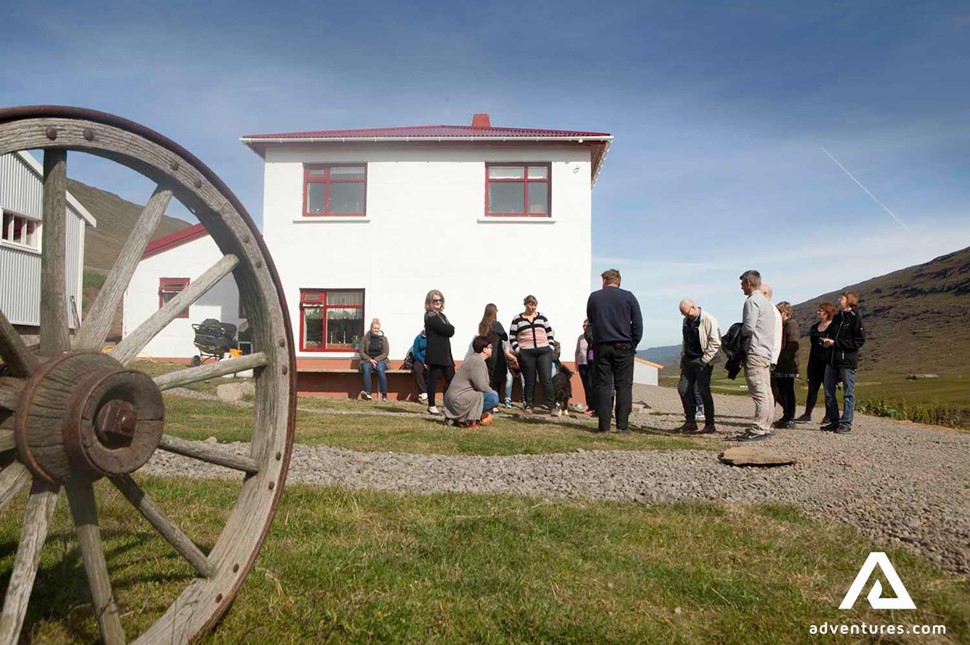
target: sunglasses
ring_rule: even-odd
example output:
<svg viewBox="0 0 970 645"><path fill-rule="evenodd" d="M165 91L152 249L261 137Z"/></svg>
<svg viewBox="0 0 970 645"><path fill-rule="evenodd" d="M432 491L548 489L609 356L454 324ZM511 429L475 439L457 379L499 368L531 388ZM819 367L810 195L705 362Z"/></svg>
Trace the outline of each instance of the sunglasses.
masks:
<svg viewBox="0 0 970 645"><path fill-rule="evenodd" d="M435 303L439 303L443 302L443 299L437 298L435 298L430 302Z"/></svg>

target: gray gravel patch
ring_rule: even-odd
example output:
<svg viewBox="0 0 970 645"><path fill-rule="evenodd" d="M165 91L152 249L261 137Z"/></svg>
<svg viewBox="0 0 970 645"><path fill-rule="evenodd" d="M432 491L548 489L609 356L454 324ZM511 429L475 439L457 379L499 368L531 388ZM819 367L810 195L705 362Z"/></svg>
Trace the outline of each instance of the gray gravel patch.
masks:
<svg viewBox="0 0 970 645"><path fill-rule="evenodd" d="M557 499L600 499L649 503L680 500L702 500L731 503L777 503L793 505L819 521L847 521L876 543L906 546L954 574L970 574L970 433L857 414L854 432L843 436L819 431L817 423L779 431L765 445L796 457L796 465L764 469L732 467L719 463L716 452L697 450L649 451L595 451L558 454L490 457L365 453L320 446L294 445L288 482L429 494L444 492L515 494ZM637 425L670 431L683 422L676 390L638 386L634 398L646 401L652 409L639 408L631 419ZM147 474L238 478L238 473L158 450L144 470ZM746 397L716 396L719 429L725 438L742 429L753 412L753 403ZM249 447L241 444L232 447L241 451Z"/></svg>

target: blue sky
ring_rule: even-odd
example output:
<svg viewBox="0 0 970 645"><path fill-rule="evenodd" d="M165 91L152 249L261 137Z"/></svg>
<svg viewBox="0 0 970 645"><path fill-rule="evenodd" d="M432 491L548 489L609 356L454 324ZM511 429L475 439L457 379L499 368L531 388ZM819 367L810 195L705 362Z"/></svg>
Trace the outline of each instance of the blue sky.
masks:
<svg viewBox="0 0 970 645"><path fill-rule="evenodd" d="M316 2L13 2L3 8L5 46L0 54L0 104L73 104L116 113L156 129L196 154L219 174L261 221L262 162L237 141L242 134L291 130L468 123L473 112L490 112L493 125L607 131L616 137L593 194L593 276L614 265L641 301L647 325L642 348L678 342L680 297L692 297L727 325L739 318L742 298L736 277L746 268L758 268L775 287L776 299L794 302L970 245L970 5L962 2L628 2L354 3ZM152 187L103 163L72 163L72 175L143 204ZM823 146L899 219L901 226L826 155Z"/></svg>

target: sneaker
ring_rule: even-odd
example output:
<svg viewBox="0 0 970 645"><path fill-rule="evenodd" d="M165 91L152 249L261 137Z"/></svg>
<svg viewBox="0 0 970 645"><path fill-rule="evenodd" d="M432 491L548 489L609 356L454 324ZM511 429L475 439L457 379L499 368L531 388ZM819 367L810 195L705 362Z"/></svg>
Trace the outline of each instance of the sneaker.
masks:
<svg viewBox="0 0 970 645"><path fill-rule="evenodd" d="M472 421L468 422L464 422L463 427L470 429L476 429L479 427L479 423L475 421Z"/></svg>
<svg viewBox="0 0 970 645"><path fill-rule="evenodd" d="M820 430L825 431L833 431L837 430L839 426L839 422L830 422L832 423L827 423L821 426L820 425Z"/></svg>
<svg viewBox="0 0 970 645"><path fill-rule="evenodd" d="M709 424L704 426L701 430L698 431L698 434L716 434L717 430L715 425Z"/></svg>
<svg viewBox="0 0 970 645"><path fill-rule="evenodd" d="M480 425L486 426L493 425L493 418L490 412L485 412L481 418Z"/></svg>
<svg viewBox="0 0 970 645"><path fill-rule="evenodd" d="M372 400L372 397L370 393L366 392L362 392L360 397L364 400L368 401Z"/></svg>
<svg viewBox="0 0 970 645"><path fill-rule="evenodd" d="M526 414L533 414L535 411L534 407L530 405L524 405L523 408L523 412Z"/></svg>
<svg viewBox="0 0 970 645"><path fill-rule="evenodd" d="M852 425L844 423L840 423L833 431L837 434L844 434L852 432Z"/></svg>
<svg viewBox="0 0 970 645"><path fill-rule="evenodd" d="M804 414L793 420L797 423L810 423L812 420L810 413L809 415Z"/></svg>
<svg viewBox="0 0 970 645"><path fill-rule="evenodd" d="M767 440L773 435L769 432L757 432L750 429L737 437L737 441L744 442L753 442Z"/></svg>
<svg viewBox="0 0 970 645"><path fill-rule="evenodd" d="M423 404L428 402L428 397L427 393L420 393L418 396L418 402Z"/></svg>
<svg viewBox="0 0 970 645"><path fill-rule="evenodd" d="M388 400L388 398L386 394L381 394L381 402L387 402Z"/></svg>
<svg viewBox="0 0 970 645"><path fill-rule="evenodd" d="M689 432L696 432L698 428L696 422L685 422L683 425L675 429L674 432L684 433Z"/></svg>
<svg viewBox="0 0 970 645"><path fill-rule="evenodd" d="M435 406L429 406L428 409L428 413L432 415L440 415L441 413L439 409Z"/></svg>
<svg viewBox="0 0 970 645"><path fill-rule="evenodd" d="M512 402L510 398L506 398L503 403L505 408L512 408Z"/></svg>
<svg viewBox="0 0 970 645"><path fill-rule="evenodd" d="M778 429L789 429L794 428L794 423L792 420L780 419L774 423L771 427Z"/></svg>
<svg viewBox="0 0 970 645"><path fill-rule="evenodd" d="M584 415L587 416L591 417L595 414L593 410L587 409L588 410L584 411Z"/></svg>

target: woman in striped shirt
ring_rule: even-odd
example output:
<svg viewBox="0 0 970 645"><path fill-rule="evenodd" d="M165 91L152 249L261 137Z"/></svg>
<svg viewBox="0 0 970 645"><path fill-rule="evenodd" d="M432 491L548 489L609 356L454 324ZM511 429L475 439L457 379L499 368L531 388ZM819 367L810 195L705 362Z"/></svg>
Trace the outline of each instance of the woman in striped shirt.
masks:
<svg viewBox="0 0 970 645"><path fill-rule="evenodd" d="M551 370L553 358L553 347L554 333L546 317L537 310L537 299L532 295L528 295L524 300L525 311L514 318L510 327L511 347L518 359L519 365L525 379L525 390L523 394L524 407L528 410L534 408L534 392L537 375L543 389L543 409L551 412L554 407L554 391Z"/></svg>

